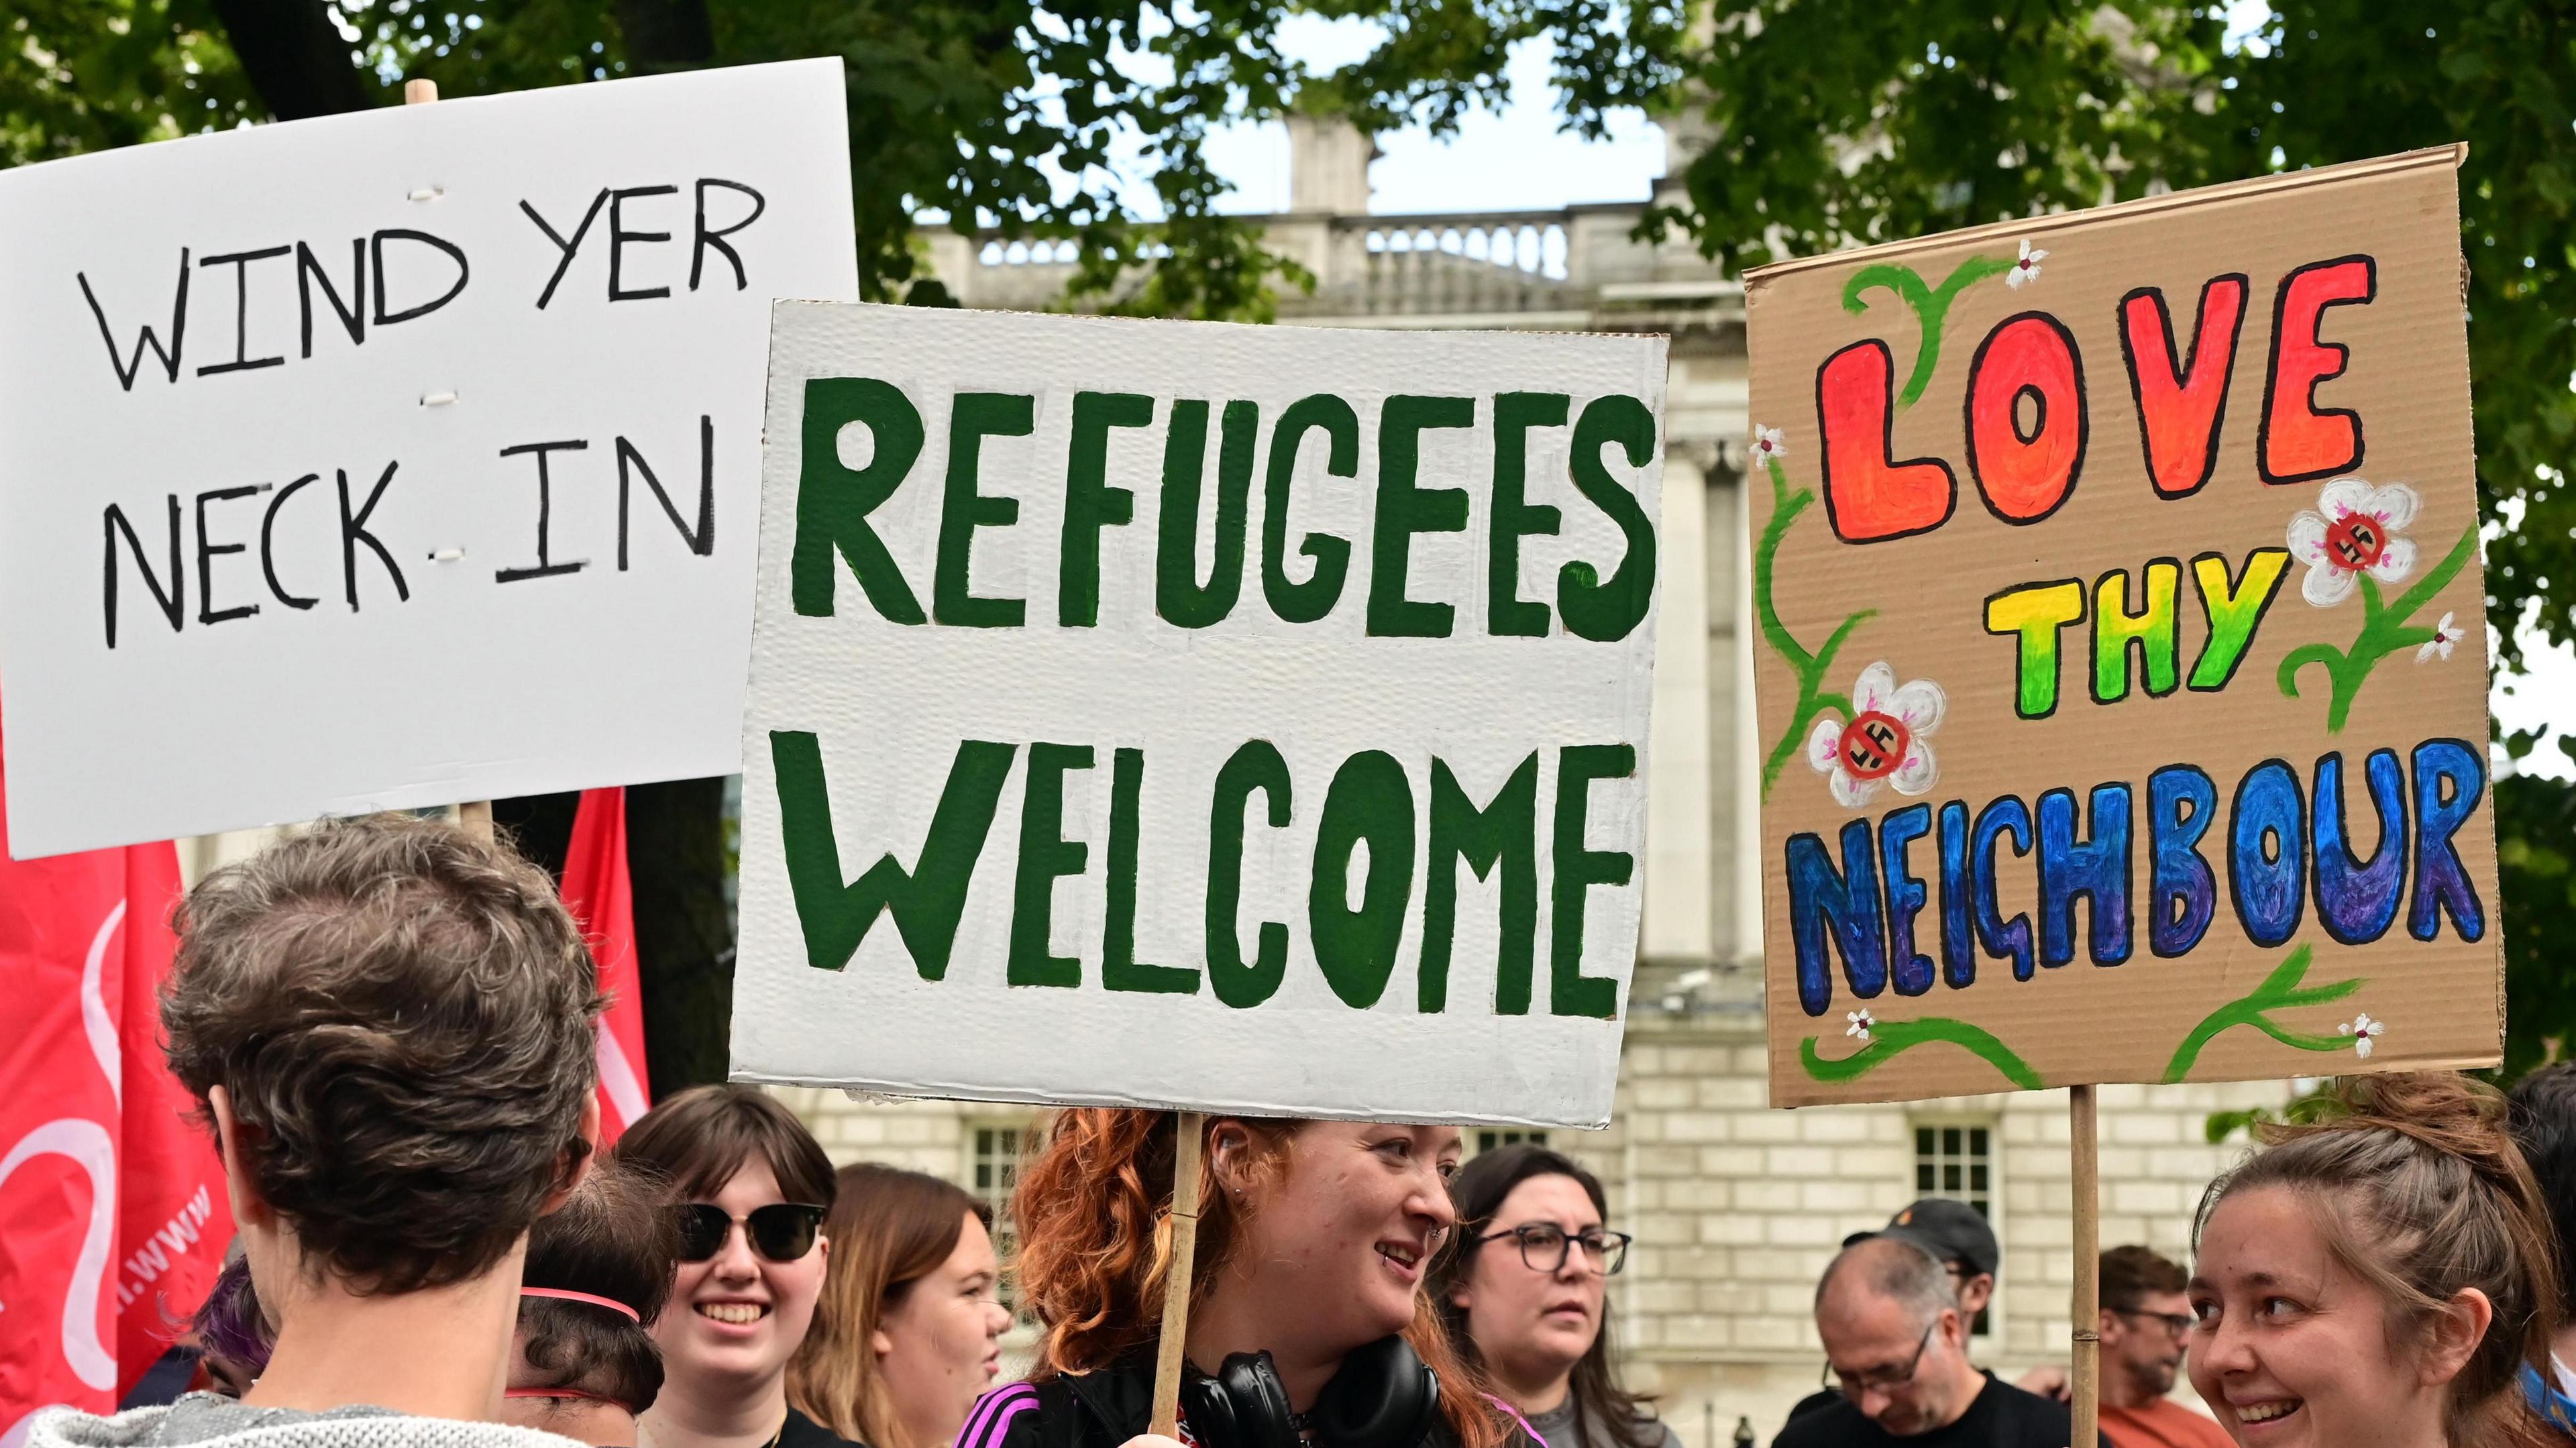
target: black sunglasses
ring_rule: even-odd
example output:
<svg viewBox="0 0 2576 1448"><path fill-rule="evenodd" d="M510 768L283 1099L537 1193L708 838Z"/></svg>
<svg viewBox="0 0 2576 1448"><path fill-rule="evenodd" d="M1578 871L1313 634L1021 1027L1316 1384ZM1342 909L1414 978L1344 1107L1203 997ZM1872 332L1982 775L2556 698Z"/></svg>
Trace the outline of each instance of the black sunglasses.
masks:
<svg viewBox="0 0 2576 1448"><path fill-rule="evenodd" d="M744 1224L749 1242L760 1256L775 1262L792 1262L810 1253L827 1210L821 1206L795 1203L776 1203L754 1209L743 1218L736 1219L719 1206L707 1203L682 1203L677 1208L681 1237L681 1261L693 1263L710 1260L723 1249L737 1220Z"/></svg>

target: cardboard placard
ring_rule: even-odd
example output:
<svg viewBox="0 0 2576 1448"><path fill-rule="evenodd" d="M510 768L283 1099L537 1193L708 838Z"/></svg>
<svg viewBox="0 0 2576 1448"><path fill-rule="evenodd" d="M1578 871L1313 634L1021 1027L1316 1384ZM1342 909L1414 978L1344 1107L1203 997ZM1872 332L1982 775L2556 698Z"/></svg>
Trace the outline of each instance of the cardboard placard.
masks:
<svg viewBox="0 0 2576 1448"><path fill-rule="evenodd" d="M1326 330L781 303L773 326L762 543L745 755L741 941L732 1024L736 1079L835 1085L901 1095L1424 1121L1607 1122L1639 917L1665 365L1662 339Z"/></svg>
<svg viewBox="0 0 2576 1448"><path fill-rule="evenodd" d="M375 809L731 772L738 764L767 310L777 296L853 298L856 282L841 62L831 59L583 85L235 130L0 172L0 683L5 681L10 848L28 856Z"/></svg>
<svg viewBox="0 0 2576 1448"><path fill-rule="evenodd" d="M1908 1099L2080 1083L2250 1079L2494 1063L2502 1040L2501 942L2487 778L2486 651L2453 148L2446 148L1784 264L1748 276L1769 1031L1773 1104Z"/></svg>

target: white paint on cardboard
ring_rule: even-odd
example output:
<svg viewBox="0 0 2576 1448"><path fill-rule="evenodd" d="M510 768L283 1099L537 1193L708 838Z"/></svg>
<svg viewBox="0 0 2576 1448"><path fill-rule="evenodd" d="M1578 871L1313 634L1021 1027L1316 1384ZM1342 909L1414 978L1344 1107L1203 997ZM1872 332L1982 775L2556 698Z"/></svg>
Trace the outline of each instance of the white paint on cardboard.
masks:
<svg viewBox="0 0 2576 1448"><path fill-rule="evenodd" d="M1599 398L1631 398L1651 420L1637 466L1613 445L1599 455L1650 530L1660 505L1663 339L1346 331L781 304L773 333L757 622L745 741L742 938L733 1015L736 1078L835 1085L897 1095L1427 1121L1606 1124L1638 928L1641 870L1582 890L1581 973L1608 983L1608 1018L1552 1011L1558 769L1565 747L1630 746L1636 770L1585 789L1584 848L1641 862L1648 782L1644 758L1654 659L1651 575L1635 626L1611 642L1574 637L1555 606L1560 568L1583 560L1608 580L1626 553L1621 529L1570 481L1571 426L1529 429L1527 502L1560 511L1562 531L1522 539L1517 592L1551 607L1543 637L1489 634L1488 589L1498 393L1564 393L1576 418ZM923 609L932 608L956 396L973 391L1031 396L1030 434L983 441L977 488L1018 505L1015 522L975 530L969 574L974 595L1025 599L1021 628L890 623L835 557L832 613L799 614L792 599L809 378L873 378L900 389L923 420L922 456L869 519ZM894 919L881 914L838 968L817 968L783 853L778 734L810 734L819 753L842 883L887 855L913 870L963 739L1013 748L944 974L925 980ZM1253 739L1274 743L1291 779L1290 823L1273 829L1259 793L1247 810L1234 936L1250 958L1263 921L1286 926L1290 948L1277 992L1253 1006L1226 1005L1203 978L1194 994L1109 991L1103 982L1116 751L1140 751L1134 955L1204 976L1209 962L1213 782L1228 760ZM1399 762L1417 819L1400 943L1381 997L1355 1008L1324 979L1308 922L1317 833L1336 771L1367 750ZM1443 1009L1425 1013L1420 990L1433 758L1480 808L1535 754L1536 953L1526 1014L1496 1011L1501 880L1456 865L1456 927ZM1217 495L1223 413L1230 400L1259 407L1240 595L1221 621L1183 629L1157 613L1156 560L1166 437L1179 400L1207 401L1206 497ZM1455 607L1448 637L1372 637L1367 628L1384 406L1408 393L1471 399L1474 426L1424 432L1417 485L1463 492L1466 527L1412 537L1406 597ZM1262 564L1273 430L1288 405L1317 392L1342 396L1359 419L1356 477L1329 475L1323 438L1309 434L1288 478L1288 575L1312 574L1296 543L1316 533L1348 540L1351 570L1338 604L1318 621L1283 622L1267 600ZM1078 985L1008 983L1031 743L1089 747L1092 767L1064 771L1062 839L1084 842L1083 868L1052 883L1048 953L1078 963ZM1101 529L1097 625L1058 622L1073 414L1084 390L1150 397L1152 423L1109 433L1105 481L1133 493L1133 522ZM860 468L875 456L868 426L836 433L837 459ZM1205 504L1193 564L1202 583L1216 564Z"/></svg>
<svg viewBox="0 0 2576 1448"><path fill-rule="evenodd" d="M380 808L722 773L736 768L752 567L762 364L771 301L856 296L841 62L820 60L552 89L237 130L0 172L0 681L5 681L10 845L20 857Z"/></svg>

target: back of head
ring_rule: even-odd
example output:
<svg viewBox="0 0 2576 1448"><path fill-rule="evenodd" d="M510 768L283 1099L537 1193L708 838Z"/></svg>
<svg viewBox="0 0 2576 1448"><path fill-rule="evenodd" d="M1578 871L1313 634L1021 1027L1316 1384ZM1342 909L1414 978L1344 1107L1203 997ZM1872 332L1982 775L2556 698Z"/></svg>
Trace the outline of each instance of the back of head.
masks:
<svg viewBox="0 0 2576 1448"><path fill-rule="evenodd" d="M635 1168L604 1160L556 1211L540 1219L529 1235L518 1315L519 1348L532 1377L514 1388L558 1388L614 1402L640 1414L652 1404L664 1378L660 1354L647 1329L666 1305L680 1248L677 1223L663 1201L659 1183ZM532 1294L573 1292L631 1308L635 1317L596 1302Z"/></svg>
<svg viewBox="0 0 2576 1448"><path fill-rule="evenodd" d="M829 1158L795 1114L767 1093L748 1085L720 1084L689 1088L662 1100L624 1132L614 1148L618 1161L648 1171L680 1200L714 1198L745 1164L756 1159L769 1167L786 1201L830 1207L835 1183Z"/></svg>
<svg viewBox="0 0 2576 1448"><path fill-rule="evenodd" d="M2509 1099L2509 1127L2533 1174L2552 1219L2557 1247L2556 1262L2561 1293L2559 1315L2561 1322L2576 1321L2576 1062L2563 1062L2529 1074L2513 1087Z"/></svg>
<svg viewBox="0 0 2576 1448"><path fill-rule="evenodd" d="M943 1445L912 1443L887 1397L871 1340L884 1314L899 1303L912 1284L944 1263L956 1249L969 1213L989 1223L990 1213L963 1189L941 1178L872 1162L840 1168L825 1231L833 1252L814 1321L789 1368L790 1398L807 1414L843 1438L881 1448L939 1448Z"/></svg>
<svg viewBox="0 0 2576 1448"><path fill-rule="evenodd" d="M318 824L200 882L179 910L177 958L161 1005L171 1070L201 1100L223 1087L248 1172L307 1258L362 1291L399 1293L479 1277L507 1253L588 1151L579 1127L596 1081L594 1020L602 1005L589 952L545 873L508 850L439 821L380 816Z"/></svg>
<svg viewBox="0 0 2576 1448"><path fill-rule="evenodd" d="M2143 1245L2124 1245L2104 1251L2099 1258L2099 1299L2103 1308L2116 1311L2136 1311L2148 1296L2183 1294L2188 1284L2188 1275L2182 1267Z"/></svg>
<svg viewBox="0 0 2576 1448"><path fill-rule="evenodd" d="M2494 1313L2488 1330L2450 1386L2447 1417L2453 1443L2521 1443L2535 1428L2515 1382L2523 1364L2545 1364L2559 1299L2555 1244L2537 1183L2503 1124L2505 1102L2495 1091L2452 1072L2421 1072L2345 1078L2336 1088L2334 1108L2317 1122L2263 1126L2264 1147L2242 1167L2212 1183L2196 1216L2195 1243L2217 1205L2234 1194L2262 1187L2286 1188L2319 1213L2319 1234L2342 1265L2376 1290L2387 1309L2393 1351L2406 1351L2441 1309L2463 1290L2482 1292Z"/></svg>

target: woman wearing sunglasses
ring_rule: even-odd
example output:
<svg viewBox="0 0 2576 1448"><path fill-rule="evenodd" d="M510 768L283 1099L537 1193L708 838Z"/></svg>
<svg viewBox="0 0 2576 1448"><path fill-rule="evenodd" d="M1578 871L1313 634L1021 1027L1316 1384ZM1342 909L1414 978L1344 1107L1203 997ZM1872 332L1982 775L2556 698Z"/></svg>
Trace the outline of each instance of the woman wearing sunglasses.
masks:
<svg viewBox="0 0 2576 1448"><path fill-rule="evenodd" d="M1597 1178L1566 1156L1541 1146L1519 1143L1484 1152L1460 1170L1450 1186L1461 1226L1456 1245L1435 1264L1430 1290L1464 1356L1482 1369L1498 1394L1519 1411L1550 1448L1679 1448L1674 1432L1648 1412L1647 1399L1621 1389L1611 1367L1605 1280L1622 1269L1630 1237L1604 1228L1605 1196Z"/></svg>
<svg viewBox="0 0 2576 1448"><path fill-rule="evenodd" d="M618 1160L656 1172L676 1201L681 1235L680 1261L668 1305L653 1326L666 1373L660 1395L641 1421L641 1448L831 1448L844 1441L788 1405L787 1368L806 1335L826 1272L829 1244L819 1232L835 1192L832 1167L811 1135L787 1108L753 1087L718 1085L693 1088L666 1099L632 1126L614 1148Z"/></svg>

